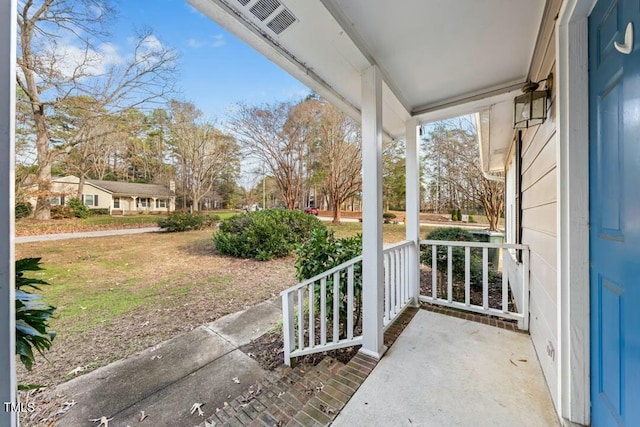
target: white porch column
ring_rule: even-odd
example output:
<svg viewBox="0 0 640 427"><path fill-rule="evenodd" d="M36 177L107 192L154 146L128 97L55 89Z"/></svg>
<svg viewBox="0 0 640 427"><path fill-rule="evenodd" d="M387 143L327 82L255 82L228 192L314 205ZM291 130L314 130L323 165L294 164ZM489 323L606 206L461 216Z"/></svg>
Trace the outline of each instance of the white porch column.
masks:
<svg viewBox="0 0 640 427"><path fill-rule="evenodd" d="M17 426L17 414L6 410L5 402L17 403L16 392L17 388L15 368L15 287L14 246L14 213L15 199L14 188L15 164L14 160L15 152L14 144L15 130L15 96L16 20L17 0L0 1L0 406L0 426Z"/></svg>
<svg viewBox="0 0 640 427"><path fill-rule="evenodd" d="M362 196L363 202L363 289L362 293L363 313L363 344L360 351L365 354L379 359L385 351L383 336L383 308L384 286L383 270L382 201L382 82L380 70L375 65L362 72L362 152L363 174Z"/></svg>
<svg viewBox="0 0 640 427"><path fill-rule="evenodd" d="M420 190L419 143L419 132L418 121L415 119L411 119L406 122L406 132L405 136L406 146L406 169L405 173L406 187L406 240L414 242L414 246L411 252L409 262L410 273L409 282L412 286L413 294L413 306L419 306L420 284L420 267L419 260L420 248L419 244L420 238Z"/></svg>

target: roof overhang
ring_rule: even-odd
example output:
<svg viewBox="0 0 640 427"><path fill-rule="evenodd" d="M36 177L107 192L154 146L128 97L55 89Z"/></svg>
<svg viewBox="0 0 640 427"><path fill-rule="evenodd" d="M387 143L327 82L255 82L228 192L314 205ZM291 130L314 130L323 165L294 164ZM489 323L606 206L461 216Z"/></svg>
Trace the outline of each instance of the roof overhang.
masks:
<svg viewBox="0 0 640 427"><path fill-rule="evenodd" d="M361 74L372 65L378 66L383 76L383 129L388 137L403 137L407 120L413 117L422 123L463 113L487 111L490 116L504 108L496 106L507 99L512 100L515 93L529 77L530 67L547 1L515 0L406 0L399 2L384 0L187 0L195 7L244 41L306 85L356 119L361 118ZM506 122L502 116L492 121L491 128L495 131ZM513 134L510 122L507 129Z"/></svg>

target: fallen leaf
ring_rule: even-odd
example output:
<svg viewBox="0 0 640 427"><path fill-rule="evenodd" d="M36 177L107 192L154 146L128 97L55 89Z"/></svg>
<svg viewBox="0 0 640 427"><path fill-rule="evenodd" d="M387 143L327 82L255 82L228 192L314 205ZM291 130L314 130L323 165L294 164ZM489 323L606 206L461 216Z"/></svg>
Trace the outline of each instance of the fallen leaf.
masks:
<svg viewBox="0 0 640 427"><path fill-rule="evenodd" d="M514 366L518 366L514 361L510 359L510 363L514 365Z"/></svg>
<svg viewBox="0 0 640 427"><path fill-rule="evenodd" d="M92 419L88 420L95 423L96 422L97 422L101 423L97 426L100 427L109 427L109 421L113 420L113 418L108 418L104 416L100 416L102 417L98 419Z"/></svg>
<svg viewBox="0 0 640 427"><path fill-rule="evenodd" d="M146 413L145 415L145 411L141 411L138 418L138 421L141 422L146 418L149 416Z"/></svg>
<svg viewBox="0 0 640 427"><path fill-rule="evenodd" d="M77 375L87 369L84 367L78 366L67 374L68 375L72 375L77 376Z"/></svg>
<svg viewBox="0 0 640 427"><path fill-rule="evenodd" d="M190 413L193 414L197 411L198 415L202 417L204 417L204 413L201 409L201 407L205 404L203 403L194 403L191 408Z"/></svg>
<svg viewBox="0 0 640 427"><path fill-rule="evenodd" d="M238 378L239 377L235 377L232 379L234 383L239 384L240 384L240 382Z"/></svg>

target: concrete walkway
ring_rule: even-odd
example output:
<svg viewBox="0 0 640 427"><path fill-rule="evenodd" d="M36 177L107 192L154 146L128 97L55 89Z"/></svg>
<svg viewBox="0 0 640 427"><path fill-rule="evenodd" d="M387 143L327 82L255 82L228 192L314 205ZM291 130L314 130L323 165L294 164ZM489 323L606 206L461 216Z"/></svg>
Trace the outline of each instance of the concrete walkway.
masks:
<svg viewBox="0 0 640 427"><path fill-rule="evenodd" d="M56 387L55 392L69 401L75 400L77 404L57 422L57 426L74 427L98 425L89 421L105 417L110 418L109 427L130 426L139 425L142 410L147 417L141 425L158 426L194 426L216 413L216 408L223 408L225 404L251 385L271 374L237 348L271 330L281 317L281 309L277 298L257 305L250 309L223 317L208 325L199 327L188 333L176 337L128 358L100 368ZM202 415L190 412L194 404L201 404Z"/></svg>
<svg viewBox="0 0 640 427"><path fill-rule="evenodd" d="M28 243L44 241L49 241L69 239L83 238L100 237L120 235L135 234L155 232L162 230L158 227L148 227L146 228L135 228L127 229L107 230L84 232L55 234L31 236L20 236L15 238L15 243Z"/></svg>
<svg viewBox="0 0 640 427"><path fill-rule="evenodd" d="M365 426L415 426L509 427L513 426L526 427L559 426L558 420L529 336L521 333L509 331L471 321L420 310L331 425L338 427Z"/></svg>

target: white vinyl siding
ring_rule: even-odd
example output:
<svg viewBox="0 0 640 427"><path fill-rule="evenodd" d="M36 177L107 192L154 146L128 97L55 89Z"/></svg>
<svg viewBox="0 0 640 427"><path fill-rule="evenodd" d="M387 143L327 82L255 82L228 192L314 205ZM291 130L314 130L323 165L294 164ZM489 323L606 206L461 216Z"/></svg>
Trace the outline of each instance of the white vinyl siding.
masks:
<svg viewBox="0 0 640 427"><path fill-rule="evenodd" d="M558 191L555 89L552 94L547 121L542 125L530 128L523 132L522 151L522 242L530 246L530 333L535 348L554 403L558 405L558 374L559 370L558 347L558 320L557 315L558 275L558 227L557 220L558 210L557 197ZM550 72L555 72L555 27L553 18L543 24L542 33L532 63L532 80L538 81L546 78ZM561 0L550 0L551 18L555 16L560 6ZM516 202L507 196L508 225L516 226L509 213L509 202ZM510 231L508 237L513 238ZM513 168L516 162L511 162Z"/></svg>

